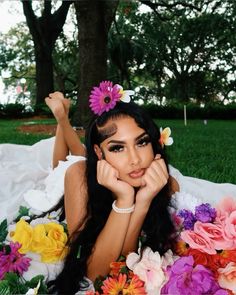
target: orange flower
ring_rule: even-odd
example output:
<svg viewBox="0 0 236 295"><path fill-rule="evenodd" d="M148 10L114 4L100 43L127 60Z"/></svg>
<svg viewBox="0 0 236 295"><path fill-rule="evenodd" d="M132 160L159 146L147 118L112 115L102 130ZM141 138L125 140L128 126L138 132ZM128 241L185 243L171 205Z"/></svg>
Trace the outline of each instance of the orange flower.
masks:
<svg viewBox="0 0 236 295"><path fill-rule="evenodd" d="M118 274L120 275L116 278L113 278L109 277L103 282L103 286L100 288L102 289L104 294L114 295L118 295L123 294L123 289L125 288L126 284L127 276L124 274Z"/></svg>
<svg viewBox="0 0 236 295"><path fill-rule="evenodd" d="M186 243L182 240L181 240L177 242L175 248L176 255L177 253L179 256L183 256L187 255L188 248Z"/></svg>
<svg viewBox="0 0 236 295"><path fill-rule="evenodd" d="M123 290L123 295L143 295L147 294L145 290L144 283L142 280L141 281L137 275L134 275L128 287L127 288Z"/></svg>
<svg viewBox="0 0 236 295"><path fill-rule="evenodd" d="M123 268L127 265L126 264L123 260L123 262L117 261L119 262L112 262L110 265L111 270L109 274L114 277L118 277L118 276L122 269Z"/></svg>

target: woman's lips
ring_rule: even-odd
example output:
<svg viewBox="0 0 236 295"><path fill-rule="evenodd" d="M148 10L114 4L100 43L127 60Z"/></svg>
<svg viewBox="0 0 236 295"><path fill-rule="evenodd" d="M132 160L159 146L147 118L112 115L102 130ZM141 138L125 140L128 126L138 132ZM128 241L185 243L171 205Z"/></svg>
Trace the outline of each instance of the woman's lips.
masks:
<svg viewBox="0 0 236 295"><path fill-rule="evenodd" d="M143 176L145 171L145 169L141 169L133 171L130 173L129 174L130 177L136 179L134 178L139 178Z"/></svg>

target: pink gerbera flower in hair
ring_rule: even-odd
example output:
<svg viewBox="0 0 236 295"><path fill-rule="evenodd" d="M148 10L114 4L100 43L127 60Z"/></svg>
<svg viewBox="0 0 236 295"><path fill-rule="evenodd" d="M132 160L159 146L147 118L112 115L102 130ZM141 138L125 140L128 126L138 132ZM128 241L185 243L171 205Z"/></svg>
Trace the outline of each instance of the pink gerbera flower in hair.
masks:
<svg viewBox="0 0 236 295"><path fill-rule="evenodd" d="M109 110L114 108L117 102L121 98L122 94L120 92L118 85L113 85L113 83L109 81L104 81L100 83L98 87L94 87L91 93L89 101L90 105L91 108L94 113L100 115L105 111L109 111Z"/></svg>

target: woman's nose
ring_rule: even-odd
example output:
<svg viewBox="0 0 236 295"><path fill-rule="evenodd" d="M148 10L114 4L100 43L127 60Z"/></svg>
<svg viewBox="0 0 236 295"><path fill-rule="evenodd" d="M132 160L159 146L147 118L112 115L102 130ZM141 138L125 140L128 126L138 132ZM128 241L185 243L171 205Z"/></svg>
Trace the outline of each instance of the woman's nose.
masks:
<svg viewBox="0 0 236 295"><path fill-rule="evenodd" d="M131 151L130 149L130 162L132 166L138 165L140 162L140 157L138 151L136 149L132 149Z"/></svg>

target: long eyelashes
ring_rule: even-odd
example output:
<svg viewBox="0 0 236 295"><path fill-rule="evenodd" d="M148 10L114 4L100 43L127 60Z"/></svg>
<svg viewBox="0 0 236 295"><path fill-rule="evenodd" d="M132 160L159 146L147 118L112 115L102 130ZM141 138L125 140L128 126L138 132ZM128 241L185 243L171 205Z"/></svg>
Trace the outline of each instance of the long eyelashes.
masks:
<svg viewBox="0 0 236 295"><path fill-rule="evenodd" d="M138 140L137 145L140 146L146 146L149 142L150 144L150 139L149 135L146 135L144 136L140 139Z"/></svg>
<svg viewBox="0 0 236 295"><path fill-rule="evenodd" d="M137 141L136 145L139 147L143 147L149 144L150 142L150 137L147 135L145 135ZM119 152L123 151L123 150L125 146L126 145L119 144L116 144L112 145L107 149L111 152Z"/></svg>
<svg viewBox="0 0 236 295"><path fill-rule="evenodd" d="M111 146L107 149L111 152L116 152L123 151L121 150L125 147L122 145L113 145Z"/></svg>

